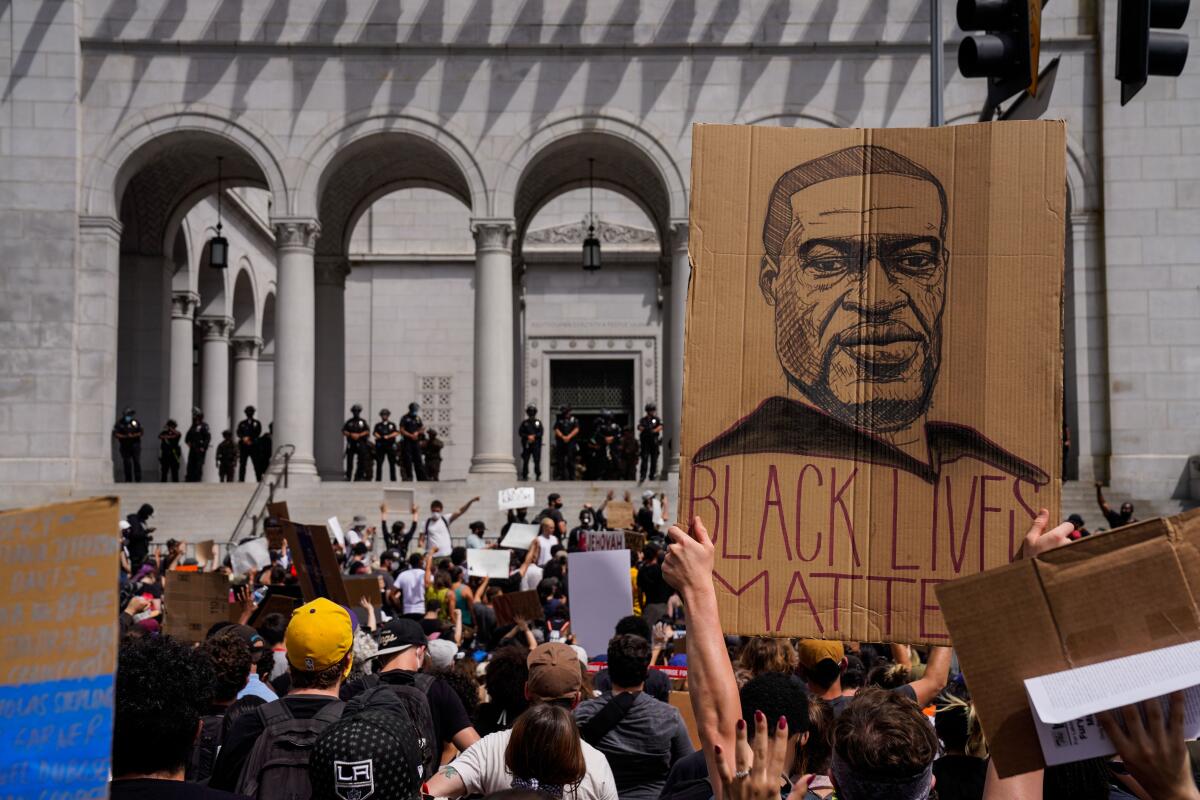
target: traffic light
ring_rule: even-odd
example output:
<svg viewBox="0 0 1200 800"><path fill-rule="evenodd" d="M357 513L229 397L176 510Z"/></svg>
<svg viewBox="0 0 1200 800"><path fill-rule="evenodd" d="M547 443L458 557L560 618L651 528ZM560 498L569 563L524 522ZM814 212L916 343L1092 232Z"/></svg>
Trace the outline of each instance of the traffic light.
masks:
<svg viewBox="0 0 1200 800"><path fill-rule="evenodd" d="M1027 89L1036 94L1039 56L1042 0L958 0L956 14L959 27L965 31L986 31L983 35L966 36L960 43L958 54L959 70L967 78L983 77L988 79L988 107L993 109L1017 92Z"/></svg>
<svg viewBox="0 0 1200 800"><path fill-rule="evenodd" d="M1151 30L1155 28L1180 29L1185 22L1189 11L1190 0L1119 0L1117 26L1116 77L1121 83L1121 105L1127 104L1145 84L1149 75L1180 76L1188 56L1189 42L1186 34L1174 34Z"/></svg>

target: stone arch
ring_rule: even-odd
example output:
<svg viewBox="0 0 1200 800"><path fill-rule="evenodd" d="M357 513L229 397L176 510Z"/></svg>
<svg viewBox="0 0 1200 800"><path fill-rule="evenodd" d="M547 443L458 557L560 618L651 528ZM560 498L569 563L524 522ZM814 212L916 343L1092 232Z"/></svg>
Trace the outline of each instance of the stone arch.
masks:
<svg viewBox="0 0 1200 800"><path fill-rule="evenodd" d="M254 273L253 267L248 257L243 255L240 259L233 283L232 301L230 306L233 323L232 336L237 337L258 337L258 320Z"/></svg>
<svg viewBox="0 0 1200 800"><path fill-rule="evenodd" d="M661 186L662 201L650 216L660 227L660 239L665 240L668 221L687 218L687 188L681 168L672 155L665 136L617 108L594 111L576 108L550 115L539 124L528 129L500 159L501 173L494 193L492 211L493 216L515 218L519 229L522 224L519 193L534 165L543 164L545 156L560 149L566 140L586 144L589 140L614 146L633 158L636 163ZM576 174L568 181L560 181L567 188L580 185L580 176ZM597 163L597 179L604 178ZM617 188L615 181L608 180L609 188ZM586 158L582 178L586 183Z"/></svg>
<svg viewBox="0 0 1200 800"><path fill-rule="evenodd" d="M259 334L263 342L263 352L265 353L269 350L272 355L274 351L275 335L276 299L276 293L274 283L268 286L263 298L259 317L260 321Z"/></svg>
<svg viewBox="0 0 1200 800"><path fill-rule="evenodd" d="M235 122L229 119L228 111L201 105L173 104L135 114L96 150L91 159L83 189L84 214L117 217L121 201L130 180L144 168L160 158L175 145L187 142L220 143L218 149L228 151L253 163L256 168L253 182L271 191L274 208L285 209L289 207L289 191L280 165L282 149L266 131L243 117ZM201 184L209 177L206 172L193 183Z"/></svg>
<svg viewBox="0 0 1200 800"><path fill-rule="evenodd" d="M760 125L769 124L777 120L793 119L812 126L830 128L845 128L851 126L851 122L830 111L806 106L800 108L785 105L781 108L773 106L757 107L741 113L734 120L734 124Z"/></svg>

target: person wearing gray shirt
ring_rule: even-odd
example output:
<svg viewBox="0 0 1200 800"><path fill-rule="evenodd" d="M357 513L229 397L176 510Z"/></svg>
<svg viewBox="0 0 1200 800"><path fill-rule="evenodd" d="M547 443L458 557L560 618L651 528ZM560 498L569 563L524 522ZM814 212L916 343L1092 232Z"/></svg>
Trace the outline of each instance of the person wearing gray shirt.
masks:
<svg viewBox="0 0 1200 800"><path fill-rule="evenodd" d="M580 703L574 711L583 739L605 755L612 769L620 800L656 800L664 785L666 776L674 762L694 752L682 715L676 708L645 693L644 688L650 661L650 644L644 638L630 634L619 634L611 639L608 646L608 671L613 689L597 698Z"/></svg>

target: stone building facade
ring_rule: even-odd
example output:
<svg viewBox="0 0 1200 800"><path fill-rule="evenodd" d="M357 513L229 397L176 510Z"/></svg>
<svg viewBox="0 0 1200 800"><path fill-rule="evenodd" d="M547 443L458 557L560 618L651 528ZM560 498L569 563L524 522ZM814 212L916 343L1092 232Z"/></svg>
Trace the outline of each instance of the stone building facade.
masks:
<svg viewBox="0 0 1200 800"><path fill-rule="evenodd" d="M557 385L587 393L569 362L586 360L620 385L608 395L634 407L655 398L673 427L680 401L691 124L707 121L803 126L923 126L929 117L928 3L917 0L664 0L422 1L293 0L289 2L65 0L0 6L0 157L4 185L0 198L0 484L91 485L113 476L110 431L120 402L179 417L198 400L220 415L254 400L275 427L275 442L295 445L294 474L336 474L340 446L336 431L351 401L400 413L417 396L452 429L445 476L513 472L514 423L527 400L550 404ZM1110 480L1138 498L1186 496L1191 457L1200 444L1200 153L1200 79L1193 64L1181 79L1155 79L1124 109L1112 76L1115 4L1064 0L1046 6L1042 54L1062 59L1049 113L1069 121L1069 225L1065 309L1066 419L1073 433L1067 475ZM605 200L599 215L612 257L594 277L578 268L579 205L590 163ZM982 105L983 85L956 75L953 12L946 2L945 114L950 125L973 120ZM204 265L213 219L217 157L223 165L226 223L239 260L216 278ZM377 247L370 236L383 231L396 246ZM1185 28L1195 39L1199 14Z"/></svg>

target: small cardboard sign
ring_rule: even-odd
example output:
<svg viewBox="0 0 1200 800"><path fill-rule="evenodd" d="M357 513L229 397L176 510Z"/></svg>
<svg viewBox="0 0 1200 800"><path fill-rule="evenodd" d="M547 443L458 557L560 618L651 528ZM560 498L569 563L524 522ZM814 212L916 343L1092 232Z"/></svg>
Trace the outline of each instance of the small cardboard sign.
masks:
<svg viewBox="0 0 1200 800"><path fill-rule="evenodd" d="M614 530L630 529L634 527L634 510L632 502L620 501L609 501L605 507L604 513L609 529Z"/></svg>
<svg viewBox="0 0 1200 800"><path fill-rule="evenodd" d="M396 489L390 488L384 490L384 501L390 512L407 514L410 510L414 502L414 491L411 489Z"/></svg>
<svg viewBox="0 0 1200 800"><path fill-rule="evenodd" d="M0 513L0 631L5 647L0 679L0 745L3 749L4 795L14 797L106 797L112 737L114 669L116 665L118 598L115 581L119 567L118 500L113 496Z"/></svg>
<svg viewBox="0 0 1200 800"><path fill-rule="evenodd" d="M536 590L499 594L492 603L496 616L498 625L507 625L516 623L517 617L522 617L528 621L544 619L544 611Z"/></svg>
<svg viewBox="0 0 1200 800"><path fill-rule="evenodd" d="M538 537L539 525L526 523L513 523L509 528L501 544L502 548L517 550L528 550L532 543Z"/></svg>
<svg viewBox="0 0 1200 800"><path fill-rule="evenodd" d="M1195 556L1200 544L1200 509L1167 519L1155 519L1086 538L1036 557L938 586L937 596L964 673L969 676L972 698L989 743L991 754L1001 778L1043 768L1045 764L1024 680L1200 640L1200 560ZM1171 671L1156 665L1138 674L1138 685L1166 678ZM1102 690L1099 681L1073 684L1077 698ZM1189 662L1164 660L1158 664L1185 665ZM1120 602L1113 602L1114 587L1120 587Z"/></svg>
<svg viewBox="0 0 1200 800"><path fill-rule="evenodd" d="M694 125L689 253L692 264L685 341L679 520L700 516L716 544L715 576L721 625L728 634L947 644L949 637L934 595L937 584L1009 563L1038 508L1060 508L1062 381L1061 313L1066 203L1065 122L1037 121L913 129L828 129Z"/></svg>
<svg viewBox="0 0 1200 800"><path fill-rule="evenodd" d="M290 519L290 514L287 503L284 500L267 504L268 515L275 517L280 520L285 520Z"/></svg>
<svg viewBox="0 0 1200 800"><path fill-rule="evenodd" d="M498 495L498 506L499 510L530 508L536 504L534 487L518 487L499 490Z"/></svg>
<svg viewBox="0 0 1200 800"><path fill-rule="evenodd" d="M306 525L283 520L283 529L304 595L305 603L322 596L342 605L349 605L347 590L328 533L323 525Z"/></svg>
<svg viewBox="0 0 1200 800"><path fill-rule="evenodd" d="M206 567L212 563L216 557L216 544L214 540L205 540L195 544L195 556L197 560L202 567Z"/></svg>
<svg viewBox="0 0 1200 800"><path fill-rule="evenodd" d="M236 620L240 612L240 606L230 603L230 584L228 576L218 572L171 574L164 586L164 610L163 633L186 642L201 643L210 627L219 622Z"/></svg>
<svg viewBox="0 0 1200 800"><path fill-rule="evenodd" d="M299 598L279 590L285 590L295 591L295 586L282 587L268 586L267 593L252 614L247 624L253 627L257 627L259 620L273 613L278 613L289 619L294 611L303 601Z"/></svg>
<svg viewBox="0 0 1200 800"><path fill-rule="evenodd" d="M470 576L504 580L508 578L511 555L511 551L504 549L482 549L476 548L467 550L467 563Z"/></svg>
<svg viewBox="0 0 1200 800"><path fill-rule="evenodd" d="M569 553L568 558L568 570L571 577L568 587L571 616L571 630L579 644L590 654L605 652L619 620L632 614L633 602L629 552L621 550Z"/></svg>

